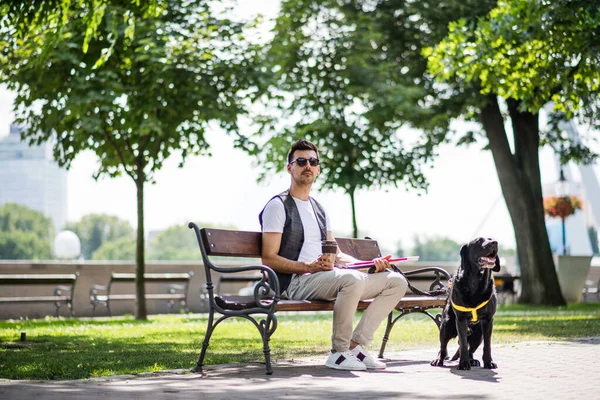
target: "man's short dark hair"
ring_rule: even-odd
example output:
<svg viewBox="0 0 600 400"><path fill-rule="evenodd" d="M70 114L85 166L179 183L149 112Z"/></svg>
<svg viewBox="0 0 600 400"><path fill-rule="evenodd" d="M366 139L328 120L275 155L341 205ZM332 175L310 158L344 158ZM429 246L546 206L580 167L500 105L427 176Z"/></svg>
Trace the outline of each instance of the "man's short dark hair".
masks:
<svg viewBox="0 0 600 400"><path fill-rule="evenodd" d="M294 159L292 159L295 151L300 150L314 150L317 155L317 159L318 157L318 150L315 144L304 139L301 139L294 143L293 143L289 151L288 156L288 163L289 163Z"/></svg>

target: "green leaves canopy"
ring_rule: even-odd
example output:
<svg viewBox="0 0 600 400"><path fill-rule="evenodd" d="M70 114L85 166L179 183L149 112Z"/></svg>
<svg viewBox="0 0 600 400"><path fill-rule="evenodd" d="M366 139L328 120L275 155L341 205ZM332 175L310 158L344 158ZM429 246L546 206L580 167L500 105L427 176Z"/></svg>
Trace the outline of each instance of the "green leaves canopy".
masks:
<svg viewBox="0 0 600 400"><path fill-rule="evenodd" d="M54 235L54 229L51 219L46 217L41 213L25 206L14 203L7 203L0 207L0 259L40 259L47 260L52 258L51 242Z"/></svg>
<svg viewBox="0 0 600 400"><path fill-rule="evenodd" d="M87 52L89 42L96 33L103 19L107 7L118 5L124 9L124 16L128 24L128 30L132 32L135 28L135 17L159 16L165 4L162 0L32 0L25 2L10 0L0 0L0 12L2 25L7 26L17 27L15 34L21 38L27 37L33 32L43 29L48 38L43 49L50 51L55 40L59 39L61 32L66 25L74 12L83 11L82 17L85 27L85 35L82 48L83 52Z"/></svg>
<svg viewBox="0 0 600 400"><path fill-rule="evenodd" d="M583 122L599 129L598 94L600 90L600 64L598 36L600 32L600 11L597 2L584 0L531 1L511 0L501 0L490 13L475 24L462 19L451 24L448 36L436 46L423 52L429 57L429 70L443 82L461 81L465 84L474 83L479 86L483 94L494 93L504 98L518 100L522 109L537 113L547 102L552 101L559 117L569 119L577 117ZM569 143L557 133L556 121L551 121L554 127L542 137L543 143L564 142L571 148L565 150L563 162L572 157L579 160L590 162L595 158L587 149L577 143Z"/></svg>
<svg viewBox="0 0 600 400"><path fill-rule="evenodd" d="M104 243L113 241L126 236L132 243L134 240L134 230L127 221L122 220L115 216L103 214L90 214L84 216L77 222L68 224L65 229L71 230L79 237L81 244L81 253L85 260L89 260L93 258L94 254ZM134 251L136 245L133 245L130 251Z"/></svg>
<svg viewBox="0 0 600 400"><path fill-rule="evenodd" d="M448 21L456 15L482 15L492 7L492 1L425 1L415 2L397 1L375 2L323 0L283 0L266 58L274 72L271 87L261 98L266 104L257 145L252 149L259 157L266 172L284 169L286 152L293 141L299 138L307 138L319 146L323 163L323 183L325 188L341 188L349 194L354 208L354 193L357 189L401 184L418 189L426 189L424 169L436 154L435 146L446 140L452 118L462 114L465 100L461 97L439 98L434 83L426 73L427 61L421 53L423 48L435 44L445 36ZM425 136L411 128L426 131Z"/></svg>
<svg viewBox="0 0 600 400"><path fill-rule="evenodd" d="M171 2L158 18L137 20L135 37L128 36L123 16L124 9L115 6L106 10L102 24L87 53L83 54L80 47L84 38L85 24L81 15L72 15L63 29L61 38L50 53L42 54L45 32L42 28L22 39L12 36L14 30L3 30L1 80L17 93L16 101L18 121L27 125L26 137L33 142L55 139L54 155L61 165L68 166L82 149L94 150L102 162L98 174L104 173L115 176L125 172L135 179L152 180L152 174L175 149L185 158L188 154L199 154L208 148L204 135L210 121L217 119L225 129L236 131L236 117L244 111L239 91L250 87L255 76L253 67L255 50L243 40L242 24L214 17L205 2Z"/></svg>
<svg viewBox="0 0 600 400"><path fill-rule="evenodd" d="M149 259L154 260L191 260L198 261L201 257L197 242L195 236L190 234L191 232L186 223L182 225L175 225L171 226L157 234L149 243ZM233 229L237 229L236 227L229 225L208 224L214 228ZM206 226L207 224L197 223L201 226Z"/></svg>

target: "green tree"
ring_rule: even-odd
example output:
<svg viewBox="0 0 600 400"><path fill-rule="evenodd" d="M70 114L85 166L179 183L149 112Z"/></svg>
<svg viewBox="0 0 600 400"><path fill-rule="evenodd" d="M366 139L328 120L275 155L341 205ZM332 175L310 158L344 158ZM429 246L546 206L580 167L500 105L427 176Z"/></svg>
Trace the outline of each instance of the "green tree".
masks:
<svg viewBox="0 0 600 400"><path fill-rule="evenodd" d="M129 222L119 219L118 217L105 214L90 214L82 217L80 221L73 223L68 223L65 229L70 230L77 234L81 242L81 253L85 259L92 259L95 251L102 246L105 242L109 242L122 237L134 238L134 231Z"/></svg>
<svg viewBox="0 0 600 400"><path fill-rule="evenodd" d="M136 239L131 236L122 236L112 240L103 242L101 246L93 253L92 258L94 260L135 260L136 250Z"/></svg>
<svg viewBox="0 0 600 400"><path fill-rule="evenodd" d="M54 236L54 230L51 219L46 217L41 213L25 206L14 203L7 203L0 207L0 259L52 259L51 241Z"/></svg>
<svg viewBox="0 0 600 400"><path fill-rule="evenodd" d="M255 81L261 73L257 67L256 50L244 37L246 24L232 21L223 16L230 10L219 7L220 11L203 1L164 1L161 15L135 18L135 37L128 30L130 25L123 17L125 10L116 4L107 3L103 19L84 54L80 49L86 30L85 11L66 13L67 19L51 52L43 53L46 26L29 32L22 38L15 34L21 28L9 25L0 31L0 80L17 93L15 104L18 122L29 128L22 134L31 144L53 139L55 157L60 165L68 168L76 155L85 150L93 150L101 163L95 177L105 174L112 177L126 174L134 181L137 191L137 222L136 275L142 277L145 269L144 254L144 183L153 181L154 174L174 151L180 155L183 163L188 155L206 154L209 146L205 139L205 133L213 121L229 132L238 132L237 118L245 112L244 97L250 95ZM145 301L137 301L136 319L147 319ZM143 280L139 278L136 282L136 294L139 299L145 298Z"/></svg>
<svg viewBox="0 0 600 400"><path fill-rule="evenodd" d="M47 39L44 51L51 51L55 41L60 39L63 30L67 24L72 13L82 13L82 17L85 27L85 35L81 44L82 51L86 52L90 41L97 32L103 20L107 6L116 5L122 7L124 20L128 23L128 31L132 34L135 28L135 17L158 16L164 7L163 0L33 0L22 2L11 0L0 0L0 15L2 15L2 22L9 26L17 27L15 34L21 39L42 29Z"/></svg>
<svg viewBox="0 0 600 400"><path fill-rule="evenodd" d="M436 237L425 237L425 238L415 235L414 240L414 244L410 254L418 256L420 261L456 261L460 260L460 251L461 245L455 241L449 238L434 236Z"/></svg>
<svg viewBox="0 0 600 400"><path fill-rule="evenodd" d="M597 55L600 48L597 34L600 23L600 12L595 2L581 1L498 1L498 6L475 24L460 20L450 25L449 35L433 48L426 51L431 72L440 79L449 94L468 91L481 100L470 107L484 128L495 163L498 176L515 231L523 288L520 301L537 304L564 304L555 272L544 219L539 162L539 147L549 142L556 149L560 148L562 161L570 159L586 162L594 160L596 156L579 137L574 140L555 128L541 133L539 126L539 110L551 100L562 118L578 118L585 123L598 127L598 94L600 86L600 60ZM505 126L505 119L497 96L505 98L513 133L511 141Z"/></svg>
<svg viewBox="0 0 600 400"><path fill-rule="evenodd" d="M199 256L198 246L194 236L190 234L190 229L185 225L177 225L167 228L161 232L149 242L149 253L148 258L154 260L198 260Z"/></svg>
<svg viewBox="0 0 600 400"><path fill-rule="evenodd" d="M359 1L340 2L335 0L314 1L302 0L283 0L267 55L273 70L272 88L265 97L269 112L259 118L260 128L256 146L250 150L261 159L261 164L268 172L284 169L286 151L295 139L302 137L317 143L323 163L322 186L327 189L341 188L351 198L353 235L358 236L355 197L356 190L402 184L415 189L425 189L427 185L422 170L433 159L435 146L440 143L449 127L450 116L459 112L453 102L429 108L434 91L424 76L426 62L419 52L424 46L435 43L444 36L447 20L464 6L449 2L419 2L389 1L369 4ZM412 20L407 17L416 12L421 3L430 21ZM462 3L473 10L483 9L488 2L468 1ZM428 130L430 135L422 138L410 127Z"/></svg>
<svg viewBox="0 0 600 400"><path fill-rule="evenodd" d="M414 245L409 255L416 255L420 257L420 261L460 261L460 249L465 243L459 243L447 237L433 236L432 237L428 236L423 237L415 234L414 239ZM501 257L511 256L515 254L515 249L507 248L499 244L498 254Z"/></svg>
<svg viewBox="0 0 600 400"><path fill-rule="evenodd" d="M157 234L148 244L149 252L148 258L152 260L199 260L201 257L197 242L194 235L190 235L190 230L187 224L171 226ZM199 226L210 226L214 228L231 229L236 229L236 227L230 225L208 224L199 224Z"/></svg>

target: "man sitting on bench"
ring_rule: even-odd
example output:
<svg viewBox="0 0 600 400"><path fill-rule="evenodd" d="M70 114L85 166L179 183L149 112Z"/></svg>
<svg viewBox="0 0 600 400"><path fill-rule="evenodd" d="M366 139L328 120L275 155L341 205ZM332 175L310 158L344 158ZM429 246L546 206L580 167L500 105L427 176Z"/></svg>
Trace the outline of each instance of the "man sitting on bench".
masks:
<svg viewBox="0 0 600 400"><path fill-rule="evenodd" d="M327 261L321 254L321 240L334 240L329 219L322 206L309 195L312 184L320 172L317 146L305 140L299 140L291 146L288 156L287 170L291 177L291 188L275 196L269 201L259 215L262 231L262 262L276 272L279 279L281 293L294 300L323 300L334 301L332 347L325 364L329 368L348 370L382 369L387 366L374 358L364 349L370 344L379 325L394 308L404 295L408 286L406 280L401 274L387 270L390 266L387 257L374 259L374 274L366 274L357 270L343 269L343 264L359 261L350 256L338 251L335 263ZM353 318L359 300L374 299L353 331Z"/></svg>

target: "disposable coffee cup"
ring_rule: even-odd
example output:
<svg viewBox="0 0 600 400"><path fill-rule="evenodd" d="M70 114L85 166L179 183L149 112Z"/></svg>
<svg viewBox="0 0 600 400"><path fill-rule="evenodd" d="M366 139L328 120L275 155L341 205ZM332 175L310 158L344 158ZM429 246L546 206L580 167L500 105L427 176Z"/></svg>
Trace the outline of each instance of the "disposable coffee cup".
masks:
<svg viewBox="0 0 600 400"><path fill-rule="evenodd" d="M325 260L332 263L335 263L335 260L337 252L337 241L325 240L323 241L322 242L322 253L324 257Z"/></svg>

